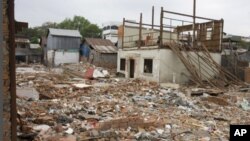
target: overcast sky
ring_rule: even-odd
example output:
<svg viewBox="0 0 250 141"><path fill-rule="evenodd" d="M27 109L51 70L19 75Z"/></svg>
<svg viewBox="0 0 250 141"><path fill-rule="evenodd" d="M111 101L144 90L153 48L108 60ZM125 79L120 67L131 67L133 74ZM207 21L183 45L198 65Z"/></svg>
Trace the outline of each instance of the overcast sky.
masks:
<svg viewBox="0 0 250 141"><path fill-rule="evenodd" d="M91 22L97 24L101 26L102 23L110 21L118 21L122 22L122 18L124 17L127 19L135 20L139 21L139 16L142 11L143 15L143 22L150 23L151 21L151 9L154 4L155 8L155 17L159 23L160 7L165 7L163 9L178 12L192 14L193 0L15 0L15 16L17 21L21 21L28 22L30 27L38 26L48 21L53 22L60 22L67 18L71 18L75 15L82 16L86 18ZM200 16L216 19L220 19L223 18L225 22L224 25L224 31L231 34L246 36L250 36L250 0L197 0L197 15Z"/></svg>

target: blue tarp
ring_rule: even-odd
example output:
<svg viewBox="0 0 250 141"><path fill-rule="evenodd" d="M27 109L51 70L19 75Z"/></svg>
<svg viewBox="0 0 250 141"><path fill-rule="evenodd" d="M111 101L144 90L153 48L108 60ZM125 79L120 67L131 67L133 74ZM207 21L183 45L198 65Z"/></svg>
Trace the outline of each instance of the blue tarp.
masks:
<svg viewBox="0 0 250 141"><path fill-rule="evenodd" d="M80 46L81 55L87 57L89 57L90 51L90 49L88 45L86 44L84 44Z"/></svg>

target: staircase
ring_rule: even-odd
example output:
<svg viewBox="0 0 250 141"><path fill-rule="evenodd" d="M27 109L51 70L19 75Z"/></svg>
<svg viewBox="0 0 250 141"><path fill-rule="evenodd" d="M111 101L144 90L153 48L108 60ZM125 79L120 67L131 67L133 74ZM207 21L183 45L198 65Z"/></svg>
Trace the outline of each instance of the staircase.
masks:
<svg viewBox="0 0 250 141"><path fill-rule="evenodd" d="M189 79L193 81L195 83L202 86L206 86L208 85L212 87L221 89L222 88L228 85L233 84L237 85L242 84L243 84L243 82L229 72L227 71L216 62L214 60L210 54L210 53L204 45L197 47L199 48L195 48L189 47L190 48L185 47L178 43L174 42L169 42L171 43L167 43L167 45L179 58L189 72L191 76Z"/></svg>

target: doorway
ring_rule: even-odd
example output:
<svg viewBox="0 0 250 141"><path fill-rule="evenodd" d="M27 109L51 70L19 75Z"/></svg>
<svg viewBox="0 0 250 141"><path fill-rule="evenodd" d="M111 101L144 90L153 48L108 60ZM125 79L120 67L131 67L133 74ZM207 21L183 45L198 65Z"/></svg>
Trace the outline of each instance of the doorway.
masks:
<svg viewBox="0 0 250 141"><path fill-rule="evenodd" d="M135 60L134 59L130 59L129 63L130 62L129 76L130 78L134 78L135 66Z"/></svg>

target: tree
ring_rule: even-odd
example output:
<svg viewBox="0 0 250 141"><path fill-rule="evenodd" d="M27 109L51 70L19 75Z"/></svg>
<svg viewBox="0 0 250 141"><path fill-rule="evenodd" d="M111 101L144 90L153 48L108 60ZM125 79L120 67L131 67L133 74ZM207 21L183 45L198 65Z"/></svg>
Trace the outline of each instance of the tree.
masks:
<svg viewBox="0 0 250 141"><path fill-rule="evenodd" d="M95 24L90 23L88 20L83 17L79 16L74 16L73 19L67 18L63 21L60 23L50 22L46 22L41 25L36 27L25 29L21 32L17 34L22 35L27 37L30 39L31 43L38 43L38 39L42 37L47 35L49 27L50 28L59 28L66 29L79 30L83 38L88 37L100 38L102 30Z"/></svg>
<svg viewBox="0 0 250 141"><path fill-rule="evenodd" d="M93 37L97 38L102 36L101 35L102 30L95 24L90 23L88 20L83 17L79 16L74 16L73 19L67 18L65 20L58 24L57 28L68 29L79 30L83 38L86 37Z"/></svg>
<svg viewBox="0 0 250 141"><path fill-rule="evenodd" d="M239 43L239 44L242 48L249 49L250 49L250 42L248 42L241 40Z"/></svg>
<svg viewBox="0 0 250 141"><path fill-rule="evenodd" d="M31 28L24 29L20 32L16 34L19 35L21 35L29 38L31 43L39 43L39 39L42 37L47 35L48 29L49 28L56 28L57 26L57 24L52 22L46 22L44 23L40 26L35 27Z"/></svg>

